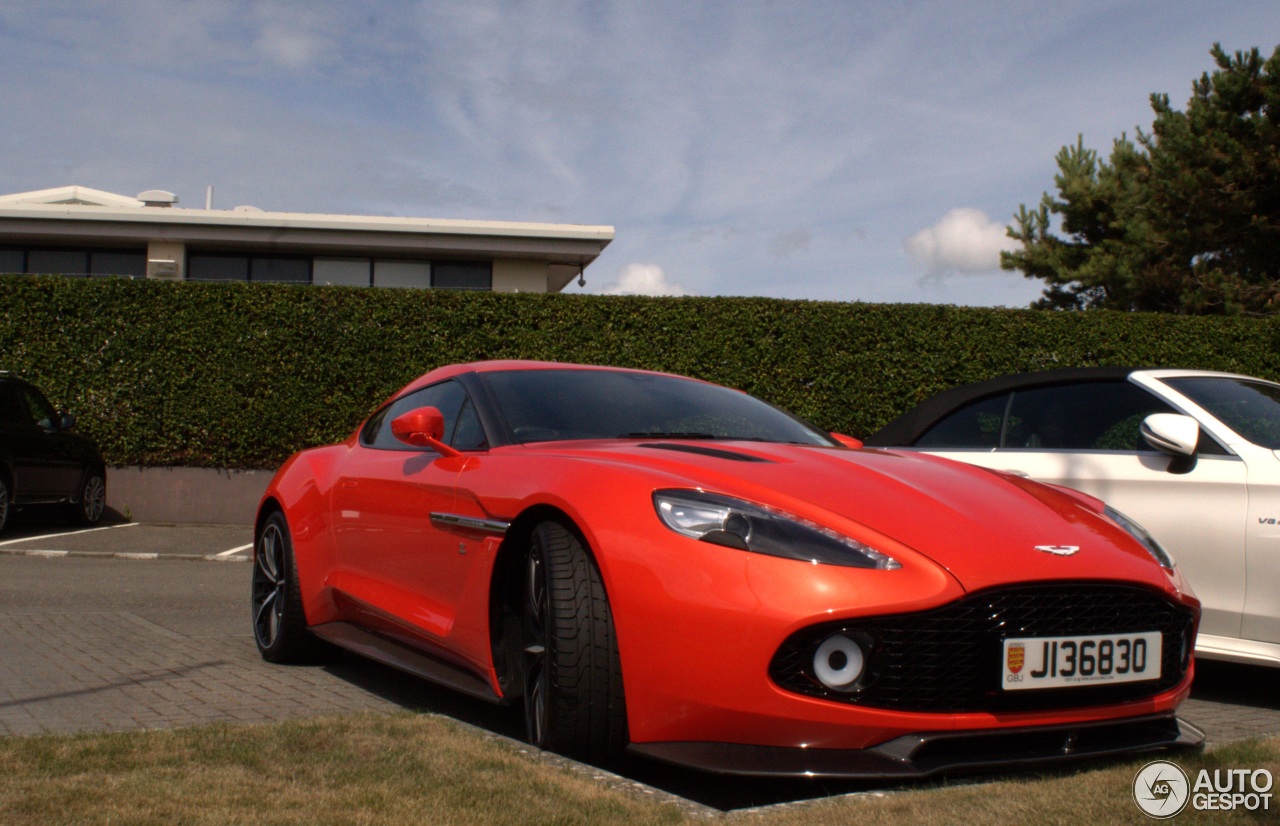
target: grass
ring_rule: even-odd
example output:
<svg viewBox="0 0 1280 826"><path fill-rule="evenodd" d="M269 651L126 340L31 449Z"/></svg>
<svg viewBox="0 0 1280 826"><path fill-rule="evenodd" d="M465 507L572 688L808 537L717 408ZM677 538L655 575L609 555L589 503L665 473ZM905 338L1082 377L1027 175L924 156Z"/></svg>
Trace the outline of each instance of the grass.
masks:
<svg viewBox="0 0 1280 826"><path fill-rule="evenodd" d="M217 725L177 730L0 738L0 823L8 824L372 824L672 824L705 821L668 802L607 784L441 718L407 714L388 716L365 714L254 726ZM857 795L733 813L717 819L766 826L855 823L969 824L982 823L1146 823L1130 797L1131 782L1143 759L1098 766L1076 772L972 784L919 786L883 795ZM1200 768L1265 768L1280 777L1280 739L1245 743L1174 758L1193 778ZM1260 823L1244 813L1188 811L1177 822Z"/></svg>

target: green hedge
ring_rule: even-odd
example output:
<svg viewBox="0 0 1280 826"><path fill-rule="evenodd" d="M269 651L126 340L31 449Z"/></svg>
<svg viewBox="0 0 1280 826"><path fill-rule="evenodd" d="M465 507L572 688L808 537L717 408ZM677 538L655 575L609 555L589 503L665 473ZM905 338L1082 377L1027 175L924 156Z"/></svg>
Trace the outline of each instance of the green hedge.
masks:
<svg viewBox="0 0 1280 826"><path fill-rule="evenodd" d="M74 412L112 464L181 465L234 468L273 467L298 448L342 439L382 400L419 374L439 365L480 359L527 358L640 367L690 375L740 388L792 410L823 427L863 437L928 395L948 387L1009 372L1079 365L1175 366L1236 371L1273 379L1280 377L1280 321L1093 312L1065 313L923 305L880 305L749 298L665 298L481 293L245 284L175 283L144 280L1 276L0 367L27 378Z"/></svg>

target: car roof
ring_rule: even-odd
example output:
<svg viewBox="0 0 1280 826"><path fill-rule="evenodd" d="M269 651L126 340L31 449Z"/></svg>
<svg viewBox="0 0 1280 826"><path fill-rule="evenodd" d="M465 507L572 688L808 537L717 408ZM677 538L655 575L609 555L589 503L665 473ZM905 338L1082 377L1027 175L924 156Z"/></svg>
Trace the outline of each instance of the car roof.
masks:
<svg viewBox="0 0 1280 826"><path fill-rule="evenodd" d="M863 441L866 446L912 445L921 435L947 414L970 403L1017 389L1025 389L1079 381L1113 381L1126 380L1133 372L1140 372L1139 368L1109 367L1076 367L1024 373L1008 374L980 382L957 386L934 395L892 421Z"/></svg>
<svg viewBox="0 0 1280 826"><path fill-rule="evenodd" d="M422 375L396 393L396 397L444 379L450 378L468 373L481 373L502 371L563 370L603 371L637 373L668 376L698 382L703 380L690 377L667 373L604 365L593 365L548 361L510 359L508 360L491 360L449 365L436 368Z"/></svg>

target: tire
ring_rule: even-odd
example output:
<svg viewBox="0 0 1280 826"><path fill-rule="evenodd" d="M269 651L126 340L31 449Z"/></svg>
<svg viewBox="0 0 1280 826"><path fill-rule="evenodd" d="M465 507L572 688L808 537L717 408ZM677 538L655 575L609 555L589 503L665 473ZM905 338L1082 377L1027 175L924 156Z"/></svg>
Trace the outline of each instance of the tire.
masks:
<svg viewBox="0 0 1280 826"><path fill-rule="evenodd" d="M0 473L0 533L6 528L12 511L11 494L9 486L4 476Z"/></svg>
<svg viewBox="0 0 1280 826"><path fill-rule="evenodd" d="M297 570L288 525L282 513L276 512L265 521L255 540L254 560L251 589L251 615L255 641L263 660L274 663L297 663L318 660L325 651L324 644L308 632L298 581Z"/></svg>
<svg viewBox="0 0 1280 826"><path fill-rule="evenodd" d="M89 470L80 487L76 501L68 504L69 519L75 524L85 526L95 526L101 519L105 511L106 489L105 478L100 470Z"/></svg>
<svg viewBox="0 0 1280 826"><path fill-rule="evenodd" d="M558 522L543 522L534 529L525 565L524 604L524 703L528 741L535 747L598 763L617 760L627 743L627 723L619 653L608 600L597 568L576 534Z"/></svg>

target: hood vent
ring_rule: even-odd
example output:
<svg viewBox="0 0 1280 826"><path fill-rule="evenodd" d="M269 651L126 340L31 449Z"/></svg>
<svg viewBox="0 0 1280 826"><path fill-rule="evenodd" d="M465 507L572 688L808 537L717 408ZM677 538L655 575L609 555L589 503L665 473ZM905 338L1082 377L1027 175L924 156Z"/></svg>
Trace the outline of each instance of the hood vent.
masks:
<svg viewBox="0 0 1280 826"><path fill-rule="evenodd" d="M695 444L671 443L643 443L638 445L640 447L689 453L728 460L746 462L762 462L769 463L770 460L756 456Z"/></svg>

